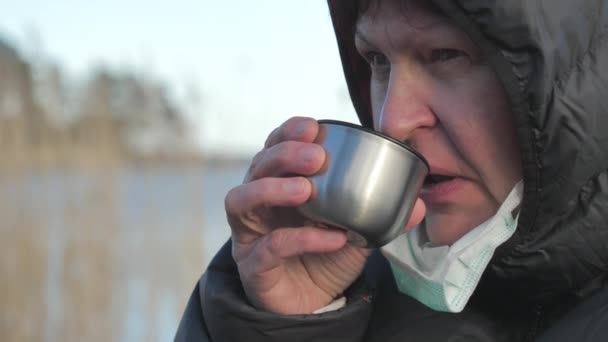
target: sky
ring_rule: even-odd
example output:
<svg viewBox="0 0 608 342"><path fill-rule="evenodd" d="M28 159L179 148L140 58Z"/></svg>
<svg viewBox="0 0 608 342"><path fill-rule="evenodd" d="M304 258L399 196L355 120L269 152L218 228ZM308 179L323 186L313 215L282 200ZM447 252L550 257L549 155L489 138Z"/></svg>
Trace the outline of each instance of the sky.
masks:
<svg viewBox="0 0 608 342"><path fill-rule="evenodd" d="M356 116L348 98L336 44L325 0L174 0L170 1L116 0L93 1L59 0L0 0L0 37L7 39L23 51L35 51L58 63L68 75L78 79L94 66L103 65L113 68L142 70L165 82L177 99L191 98L192 88L199 102L187 109L198 143L209 153L253 153L260 149L268 133L291 116L300 115L356 122Z"/></svg>

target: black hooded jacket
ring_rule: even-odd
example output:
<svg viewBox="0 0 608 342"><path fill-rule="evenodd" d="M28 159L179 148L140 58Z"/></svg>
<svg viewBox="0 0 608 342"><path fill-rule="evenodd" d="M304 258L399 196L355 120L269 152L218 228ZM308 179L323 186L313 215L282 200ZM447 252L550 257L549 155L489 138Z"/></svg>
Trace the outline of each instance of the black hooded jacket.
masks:
<svg viewBox="0 0 608 342"><path fill-rule="evenodd" d="M397 292L387 261L378 252L371 256L362 275L347 291L348 304L344 308L323 314L282 316L256 310L247 301L231 256L229 243L219 252L197 285L187 307L176 336L177 341L551 341L608 341L608 0L431 0L463 28L481 49L496 71L511 101L523 163L524 195L516 233L497 250L467 308L459 314L436 312ZM357 12L351 1L328 1L350 94L362 124L371 126L369 95L369 67L356 52L353 41Z"/></svg>

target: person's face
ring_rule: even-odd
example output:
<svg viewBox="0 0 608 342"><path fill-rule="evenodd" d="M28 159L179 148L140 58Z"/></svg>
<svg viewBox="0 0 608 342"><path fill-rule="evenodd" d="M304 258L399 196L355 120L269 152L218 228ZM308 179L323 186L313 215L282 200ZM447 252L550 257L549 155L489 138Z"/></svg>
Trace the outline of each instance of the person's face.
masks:
<svg viewBox="0 0 608 342"><path fill-rule="evenodd" d="M435 181L425 181L421 196L427 208L425 223L430 241L437 245L451 244L472 229L494 215L499 207L521 176L521 166L511 110L506 95L493 71L465 32L423 0L400 1L396 0L378 0L358 20L355 40L358 51L370 64L372 74L370 84L373 116L375 128L401 141L406 141L428 159Z"/></svg>

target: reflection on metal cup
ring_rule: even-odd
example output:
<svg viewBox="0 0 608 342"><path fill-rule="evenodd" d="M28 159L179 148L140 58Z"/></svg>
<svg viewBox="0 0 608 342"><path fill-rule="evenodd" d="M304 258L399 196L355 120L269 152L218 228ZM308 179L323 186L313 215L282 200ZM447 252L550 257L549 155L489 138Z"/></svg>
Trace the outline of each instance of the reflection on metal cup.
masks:
<svg viewBox="0 0 608 342"><path fill-rule="evenodd" d="M420 154L405 144L382 134L354 124L332 120L319 120L319 133L315 142L321 145L326 151L326 162L320 171L309 178L313 186L313 193L309 201L298 207L298 211L306 217L318 223L347 230L350 244L370 248L381 247L400 235L404 230L424 181L429 171L428 163Z"/></svg>

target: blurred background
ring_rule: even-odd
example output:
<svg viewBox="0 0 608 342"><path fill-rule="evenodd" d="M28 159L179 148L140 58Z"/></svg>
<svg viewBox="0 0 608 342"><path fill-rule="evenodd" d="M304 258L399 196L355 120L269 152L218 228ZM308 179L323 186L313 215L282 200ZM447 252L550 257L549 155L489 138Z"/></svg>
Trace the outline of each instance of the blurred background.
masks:
<svg viewBox="0 0 608 342"><path fill-rule="evenodd" d="M325 0L288 1L282 0L204 0L142 1L0 0L0 341L171 341L193 287L211 258L229 236L222 203L227 190L241 182L252 155L260 149L268 133L294 114L357 122L349 100Z"/></svg>

